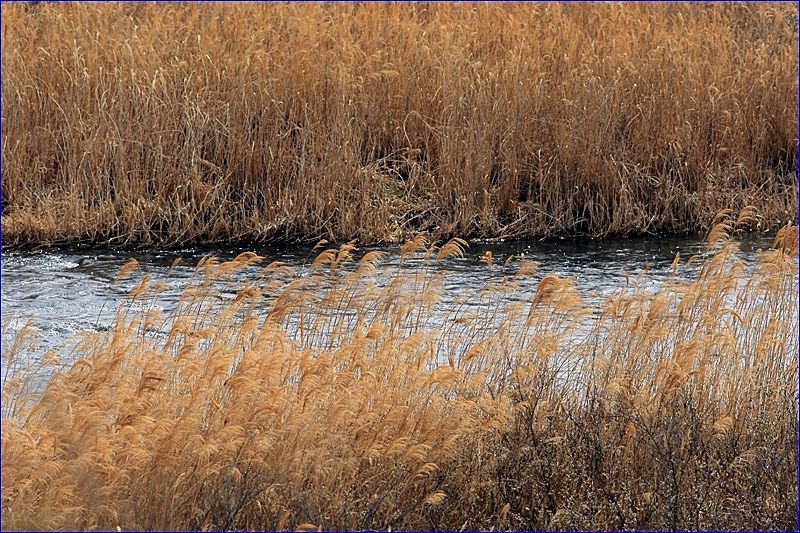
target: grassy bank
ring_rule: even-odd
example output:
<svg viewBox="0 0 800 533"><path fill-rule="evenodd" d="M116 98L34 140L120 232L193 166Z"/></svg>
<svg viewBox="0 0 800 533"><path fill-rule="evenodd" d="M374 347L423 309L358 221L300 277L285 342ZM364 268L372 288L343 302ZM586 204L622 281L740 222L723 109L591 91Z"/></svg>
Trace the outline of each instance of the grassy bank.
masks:
<svg viewBox="0 0 800 533"><path fill-rule="evenodd" d="M487 268L486 283L447 303L441 303L446 264L461 253L462 240L436 248L419 238L403 246L403 264L383 272L377 251L353 262L349 245L322 252L304 275L278 263L244 271L260 260L247 252L229 263L202 260L176 311L162 317L156 296L163 285L140 274L133 262L119 274L142 279L110 331L85 337L72 355L80 360L54 377L42 397L25 395L25 382L10 375L3 384L2 529L243 530L304 529L356 530L565 529L592 530L792 530L797 527L797 350L797 227L783 228L773 249L762 253L752 270L738 262L725 220L711 232L717 251L704 258L676 259L675 269L696 269L691 282L668 281L655 293L642 292L631 282L598 308L585 307L572 280L548 275L534 282L535 268L521 258ZM3 356L6 369L25 352L24 332L19 345Z"/></svg>
<svg viewBox="0 0 800 533"><path fill-rule="evenodd" d="M2 4L3 17L3 246L104 243L118 246L199 242L316 239L401 242L421 230L441 236L519 237L552 235L707 231L719 209L755 205L763 215L760 227L776 229L797 217L797 6L793 4L516 4L512 5L264 4Z"/></svg>

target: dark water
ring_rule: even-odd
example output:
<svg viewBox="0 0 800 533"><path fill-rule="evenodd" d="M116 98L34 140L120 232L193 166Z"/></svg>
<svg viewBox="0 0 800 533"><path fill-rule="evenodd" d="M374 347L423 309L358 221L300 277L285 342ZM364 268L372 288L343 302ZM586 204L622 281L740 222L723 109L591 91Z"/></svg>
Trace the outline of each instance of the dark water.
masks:
<svg viewBox="0 0 800 533"><path fill-rule="evenodd" d="M133 257L138 261L144 274L151 274L155 282L166 281L168 288L156 302L168 313L192 277L197 262L210 253L227 261L244 251L254 251L266 259L251 271L255 274L271 261L279 260L299 269L307 268L318 252L309 246L250 248L192 248L170 251L51 251L40 253L2 254L2 349L4 353L10 349L24 323L30 319L36 328L37 346L25 352L29 358L39 358L48 350L59 347L66 356L77 334L107 329L111 326L118 307L132 288L141 281L141 276L130 276L115 284L115 279L121 268ZM574 278L586 301L597 303L626 284L624 273L635 277L646 270L648 275L641 279L645 289L656 289L671 271L671 264L679 252L682 264L692 255L705 253L706 246L703 240L672 237L649 237L645 238L581 239L472 243L463 258L452 258L439 267L450 271L444 290L457 292L465 287L479 288L486 284L490 276L503 276L503 262L512 254L517 258L524 252L527 260L539 263L538 273L529 281L532 291L543 276L551 273ZM752 265L758 248L770 248L773 236L761 234L745 234L739 240L741 259ZM399 246L384 248L388 254L383 264L387 266L398 265ZM492 252L495 266L491 273L481 259L488 250ZM372 248L364 247L353 252L356 260ZM183 261L170 273L171 264L180 257ZM507 273L516 272L513 265Z"/></svg>

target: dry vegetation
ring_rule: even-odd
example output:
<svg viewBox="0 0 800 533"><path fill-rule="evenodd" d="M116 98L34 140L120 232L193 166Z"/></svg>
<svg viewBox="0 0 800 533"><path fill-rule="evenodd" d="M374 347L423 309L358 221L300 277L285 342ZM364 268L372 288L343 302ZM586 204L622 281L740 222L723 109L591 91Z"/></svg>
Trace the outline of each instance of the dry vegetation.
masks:
<svg viewBox="0 0 800 533"><path fill-rule="evenodd" d="M176 310L163 318L156 303L163 285L145 277L120 309L114 329L86 337L73 354L81 359L54 377L41 397L24 394L24 381L8 373L3 384L2 528L159 530L392 529L764 530L797 528L798 344L797 227L787 225L751 269L736 259L731 220L721 219L710 234L709 254L673 268L697 268L693 281L668 280L655 294L642 292L633 281L597 309L586 308L572 280L548 275L533 283L534 268L522 258L487 269L487 284L447 304L440 303L446 263L462 253L463 241L453 240L438 249L419 237L402 247L402 266L383 271L378 251L354 261L350 244L322 252L307 272L272 263L257 273L258 256L246 252L230 262L202 261ZM25 338L3 358L7 370L26 351ZM133 263L120 276L139 275Z"/></svg>
<svg viewBox="0 0 800 533"><path fill-rule="evenodd" d="M106 243L119 246L213 241L318 240L402 241L423 230L445 239L454 236L510 237L577 234L706 232L719 209L755 205L764 216L757 224L774 230L797 218L798 51L796 3L617 4L223 4L93 3L3 4L2 73L3 245L16 247L52 243Z"/></svg>

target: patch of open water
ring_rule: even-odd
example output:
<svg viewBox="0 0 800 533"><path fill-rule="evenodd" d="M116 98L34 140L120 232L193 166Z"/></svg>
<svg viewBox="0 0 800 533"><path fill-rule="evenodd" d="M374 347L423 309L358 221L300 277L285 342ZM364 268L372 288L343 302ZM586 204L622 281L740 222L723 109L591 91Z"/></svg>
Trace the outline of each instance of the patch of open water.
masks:
<svg viewBox="0 0 800 533"><path fill-rule="evenodd" d="M114 281L122 267L131 259L138 260L143 274L150 274L156 283L165 281L168 289L159 296L157 302L167 314L176 305L182 292L192 279L197 262L203 257L212 254L223 260L230 260L243 251L253 251L265 258L263 262L241 274L243 279L255 274L272 261L281 261L301 271L308 267L321 249L313 250L312 246L257 246L215 248L203 247L164 251L55 250L38 253L2 254L2 351L9 350L25 322L30 320L37 331L37 347L27 352L30 358L39 359L49 350L60 347L63 356L67 354L78 333L106 330L112 325L118 308L130 292L141 280L141 276L129 276L116 285ZM678 237L646 237L641 238L573 239L553 239L538 241L472 242L463 258L451 258L433 267L449 271L445 281L443 300L450 301L467 288L481 289L491 278L517 272L518 260L504 270L503 265L512 254L517 260L524 252L526 260L538 262L538 271L527 283L532 292L544 275L551 274L573 278L585 301L591 305L598 305L607 297L626 286L626 274L634 277L647 271L640 288L654 291L670 275L676 254L680 253L682 264L693 255L706 253L706 243L702 239ZM751 233L738 237L739 257L748 265L754 264L757 250L771 248L773 235ZM359 247L353 253L356 262L368 251L377 249L387 252L382 267L398 267L400 259L399 246L382 248ZM492 251L494 266L491 273L482 259L487 251ZM182 262L170 272L170 267L178 257ZM681 271L684 277L692 275L692 269Z"/></svg>

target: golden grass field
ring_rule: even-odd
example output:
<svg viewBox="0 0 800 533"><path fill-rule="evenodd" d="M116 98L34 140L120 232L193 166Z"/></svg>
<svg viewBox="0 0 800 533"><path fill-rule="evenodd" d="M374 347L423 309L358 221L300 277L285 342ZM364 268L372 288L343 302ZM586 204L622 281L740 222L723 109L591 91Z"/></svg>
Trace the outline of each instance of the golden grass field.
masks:
<svg viewBox="0 0 800 533"><path fill-rule="evenodd" d="M796 530L798 526L798 7L792 3L437 4L329 3L2 3L2 238L4 251L55 245L152 246L269 241L348 242L322 251L306 270L271 264L249 251L228 262L204 258L176 309L164 314L157 302L167 280L152 279L131 262L118 276L139 282L108 331L84 335L71 352L50 351L38 365L30 360L37 333L26 326L2 355L2 530ZM573 279L539 274L523 256L498 265L487 255L486 284L452 298L444 294L448 263L467 246L463 238L684 233L708 234L708 253L673 264L677 275L652 292L632 278L602 305L587 305ZM747 228L776 231L775 245L749 266L736 259L736 231ZM401 244L402 265L385 268L379 251L355 260L352 240Z"/></svg>
<svg viewBox="0 0 800 533"><path fill-rule="evenodd" d="M762 217L752 225L774 231L797 218L798 17L796 3L452 4L274 4L2 3L3 247L30 248L48 244L165 245L226 241L319 240L399 243L424 230L438 237L523 237L556 235L707 233L718 210L755 205Z"/></svg>
<svg viewBox="0 0 800 533"><path fill-rule="evenodd" d="M165 281L143 276L134 261L122 269L118 278L140 280L109 331L85 336L71 354L50 353L44 360L57 371L59 358L76 361L57 372L41 395L26 393L32 374L11 370L33 340L33 331L23 329L13 349L3 353L2 530L318 530L796 530L798 514L798 305L797 226L785 226L752 267L737 259L734 233L748 222L748 210L736 222L722 213L709 235L708 253L674 260L674 272L692 272L689 282L670 277L657 291L643 291L633 278L600 306L587 306L573 279L539 275L523 256L486 269L486 283L445 304L442 295L448 261L462 253L465 242L457 239L438 247L419 236L403 245L401 266L381 267L382 252L370 252L355 262L351 244L323 251L302 271L275 262L255 269L262 258L248 251L230 262L202 259L177 308L164 317L157 302Z"/></svg>

